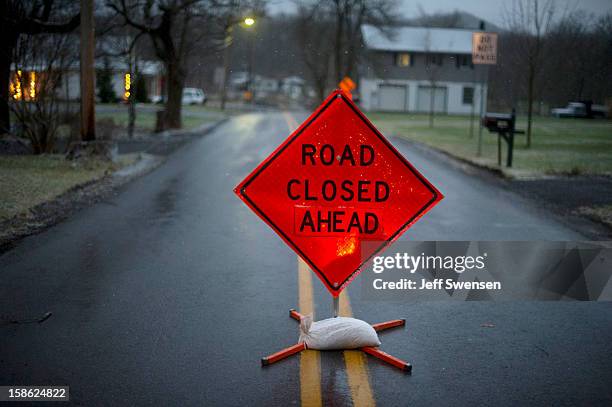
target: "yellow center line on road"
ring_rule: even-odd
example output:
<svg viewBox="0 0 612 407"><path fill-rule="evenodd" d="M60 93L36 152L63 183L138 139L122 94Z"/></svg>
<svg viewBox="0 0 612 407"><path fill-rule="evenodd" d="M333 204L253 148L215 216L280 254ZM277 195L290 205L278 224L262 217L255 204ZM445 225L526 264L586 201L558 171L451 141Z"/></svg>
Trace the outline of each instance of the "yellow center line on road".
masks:
<svg viewBox="0 0 612 407"><path fill-rule="evenodd" d="M313 350L305 350L300 353L300 396L301 406L308 407L322 407L321 384L320 352ZM301 258L297 257L298 263L298 276L299 312L304 315L312 314L314 319L314 306L312 280L312 273L310 269L307 265ZM298 124L291 114L284 111L283 115L291 133L298 127Z"/></svg>
<svg viewBox="0 0 612 407"><path fill-rule="evenodd" d="M354 407L371 406L376 406L369 380L369 375L367 367L367 359L364 353L359 350L348 350L344 352L344 356L348 379L349 386ZM339 303L339 316L351 317L353 316L348 293L346 289L340 294Z"/></svg>
<svg viewBox="0 0 612 407"><path fill-rule="evenodd" d="M366 358L362 351L356 350L354 351L344 351L344 356L349 386L354 407L371 406L376 405L370 384ZM301 351L300 360L300 397L302 406L322 406L321 385L320 352L311 350ZM314 319L314 306L312 280L313 273L305 262L298 257L299 310L304 315L312 314ZM339 314L343 316L352 317L352 311L348 294L346 290L340 295L339 304ZM294 131L298 126L297 122L289 112L283 110L283 115L290 131Z"/></svg>
<svg viewBox="0 0 612 407"><path fill-rule="evenodd" d="M298 123L292 115L292 114L287 111L283 111L282 113L289 128L289 131L292 132L298 127Z"/></svg>
<svg viewBox="0 0 612 407"><path fill-rule="evenodd" d="M301 352L300 357L300 392L301 406L308 407L322 406L321 385L320 352L313 350L306 350ZM312 281L312 273L310 269L303 260L298 257L299 306L299 312L305 315L312 314L314 320L314 307Z"/></svg>

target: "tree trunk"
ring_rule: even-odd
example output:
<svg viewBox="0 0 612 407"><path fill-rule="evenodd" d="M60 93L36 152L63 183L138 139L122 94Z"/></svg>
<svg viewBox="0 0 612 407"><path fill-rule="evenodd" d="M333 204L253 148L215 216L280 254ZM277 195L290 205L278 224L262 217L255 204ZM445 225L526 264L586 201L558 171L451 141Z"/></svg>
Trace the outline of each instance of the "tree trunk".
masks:
<svg viewBox="0 0 612 407"><path fill-rule="evenodd" d="M326 92L326 83L325 79L321 79L317 81L316 86L318 98L318 102L321 103L325 100Z"/></svg>
<svg viewBox="0 0 612 407"><path fill-rule="evenodd" d="M336 81L333 87L337 87L342 78L343 52L343 45L342 36L344 28L344 18L342 13L337 9L336 23L335 32L335 42L334 46L335 56L334 60Z"/></svg>
<svg viewBox="0 0 612 407"><path fill-rule="evenodd" d="M134 80L131 90L131 93L128 102L128 127L127 125L128 138L133 138L136 118L136 85L138 81ZM137 79L137 74L132 76ZM133 72L131 68L130 66L130 72Z"/></svg>
<svg viewBox="0 0 612 407"><path fill-rule="evenodd" d="M128 59L128 69L131 74L130 95L128 102L128 138L133 138L136 119L136 100L139 90L138 86L139 82L140 74L137 63L137 57L130 52Z"/></svg>
<svg viewBox="0 0 612 407"><path fill-rule="evenodd" d="M128 134L128 138L133 138L136 118L136 112L135 105L136 103L133 96L132 95L130 101L129 99L128 114L128 126L127 130Z"/></svg>
<svg viewBox="0 0 612 407"><path fill-rule="evenodd" d="M94 4L93 0L81 0L80 66L80 95L81 101L80 105L81 119L81 141L93 141L96 139L95 132L95 70L94 66L95 34L94 9Z"/></svg>
<svg viewBox="0 0 612 407"><path fill-rule="evenodd" d="M0 46L2 50L0 52L0 135L6 133L10 133L10 114L9 101L11 96L9 93L9 88L11 69L11 62L14 49L16 44L17 36L0 27Z"/></svg>
<svg viewBox="0 0 612 407"><path fill-rule="evenodd" d="M225 32L225 46L223 54L223 79L221 93L221 110L225 110L227 99L227 90L229 84L230 64L230 59L231 57L230 52L230 48L232 41L232 28L230 25Z"/></svg>
<svg viewBox="0 0 612 407"><path fill-rule="evenodd" d="M167 64L167 74L168 78L167 83L167 92L168 96L165 108L164 128L168 128L177 129L181 128L182 91L183 91L185 76L179 62L173 61Z"/></svg>
<svg viewBox="0 0 612 407"><path fill-rule="evenodd" d="M528 82L528 97L527 126L526 137L527 147L529 148L531 147L532 125L533 106L534 90L534 81L535 73L533 67L530 67L529 71Z"/></svg>
<svg viewBox="0 0 612 407"><path fill-rule="evenodd" d="M434 118L435 98L435 85L433 84L431 85L430 104L429 125L430 129L434 127Z"/></svg>

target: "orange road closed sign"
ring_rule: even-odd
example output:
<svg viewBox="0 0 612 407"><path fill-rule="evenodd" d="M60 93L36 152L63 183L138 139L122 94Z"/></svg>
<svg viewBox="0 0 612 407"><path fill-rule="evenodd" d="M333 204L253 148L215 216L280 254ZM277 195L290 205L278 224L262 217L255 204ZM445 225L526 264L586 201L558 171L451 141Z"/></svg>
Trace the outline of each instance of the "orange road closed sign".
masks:
<svg viewBox="0 0 612 407"><path fill-rule="evenodd" d="M333 296L337 296L362 269L366 261L390 244L442 199L442 194L402 156L373 125L342 90L333 92L321 106L267 158L235 188L235 192L260 217L310 266ZM375 245L361 245L367 241L379 242Z"/></svg>
<svg viewBox="0 0 612 407"><path fill-rule="evenodd" d="M497 62L497 33L483 32L474 32L472 35L472 64L488 64L495 65Z"/></svg>

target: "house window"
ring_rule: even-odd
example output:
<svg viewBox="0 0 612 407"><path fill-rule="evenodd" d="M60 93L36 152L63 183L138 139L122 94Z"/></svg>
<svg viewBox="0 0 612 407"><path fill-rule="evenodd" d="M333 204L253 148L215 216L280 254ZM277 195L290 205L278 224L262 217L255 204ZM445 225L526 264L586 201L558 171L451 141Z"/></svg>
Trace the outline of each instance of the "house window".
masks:
<svg viewBox="0 0 612 407"><path fill-rule="evenodd" d="M443 55L441 54L427 54L426 57L426 64L427 66L432 65L442 66L443 62Z"/></svg>
<svg viewBox="0 0 612 407"><path fill-rule="evenodd" d="M465 67L469 67L473 68L473 66L471 62L471 56L469 55L456 55L455 59L457 68Z"/></svg>
<svg viewBox="0 0 612 407"><path fill-rule="evenodd" d="M472 87L463 87L462 103L465 104L469 104L469 105L473 104L474 96L474 88Z"/></svg>
<svg viewBox="0 0 612 407"><path fill-rule="evenodd" d="M396 66L403 67L412 66L412 59L410 54L408 53L400 53L396 54Z"/></svg>

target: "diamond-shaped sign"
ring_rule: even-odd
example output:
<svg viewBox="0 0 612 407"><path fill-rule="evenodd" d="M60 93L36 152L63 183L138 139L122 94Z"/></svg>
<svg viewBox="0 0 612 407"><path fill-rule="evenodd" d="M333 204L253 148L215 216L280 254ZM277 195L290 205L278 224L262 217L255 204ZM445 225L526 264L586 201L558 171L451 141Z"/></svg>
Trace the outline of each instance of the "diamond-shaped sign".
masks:
<svg viewBox="0 0 612 407"><path fill-rule="evenodd" d="M342 91L334 91L319 108L243 181L234 189L240 198L280 235L283 240L312 268L333 296L337 296L369 259L399 237L411 225L443 198L442 194L421 175L384 137ZM366 245L362 248L361 241L382 241L381 246Z"/></svg>

